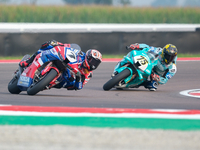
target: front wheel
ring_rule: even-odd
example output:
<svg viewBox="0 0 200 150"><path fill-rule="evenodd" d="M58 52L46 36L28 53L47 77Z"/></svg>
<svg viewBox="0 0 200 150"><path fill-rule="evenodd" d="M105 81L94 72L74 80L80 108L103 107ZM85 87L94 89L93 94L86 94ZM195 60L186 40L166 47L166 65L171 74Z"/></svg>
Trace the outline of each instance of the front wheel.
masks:
<svg viewBox="0 0 200 150"><path fill-rule="evenodd" d="M14 77L13 78L9 83L8 86L8 91L12 94L19 94L21 91L17 85L18 81L18 77L16 76Z"/></svg>
<svg viewBox="0 0 200 150"><path fill-rule="evenodd" d="M115 76L107 82L104 84L103 88L105 91L109 90L119 83L120 81L128 77L131 73L129 69L126 69L124 70Z"/></svg>
<svg viewBox="0 0 200 150"><path fill-rule="evenodd" d="M38 93L38 92L43 90L57 75L58 74L56 70L52 69L51 68L50 72L45 75L41 80L37 82L32 84L27 90L27 94L30 95L34 95Z"/></svg>

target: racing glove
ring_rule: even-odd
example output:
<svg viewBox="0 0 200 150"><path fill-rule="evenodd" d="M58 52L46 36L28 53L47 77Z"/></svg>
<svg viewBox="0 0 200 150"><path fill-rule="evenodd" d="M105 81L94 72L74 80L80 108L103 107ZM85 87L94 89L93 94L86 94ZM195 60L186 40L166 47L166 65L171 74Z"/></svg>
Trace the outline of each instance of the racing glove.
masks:
<svg viewBox="0 0 200 150"><path fill-rule="evenodd" d="M135 49L139 49L139 44L137 43L133 44L132 44L128 47L133 50Z"/></svg>
<svg viewBox="0 0 200 150"><path fill-rule="evenodd" d="M29 64L33 62L33 61L37 55L39 53L35 52L29 59L22 61L20 61L19 66L24 67L28 66Z"/></svg>
<svg viewBox="0 0 200 150"><path fill-rule="evenodd" d="M83 79L81 73L78 71L75 76L76 78L75 77L75 82L73 86L71 87L66 88L69 90L81 90L83 88L83 84L82 79Z"/></svg>
<svg viewBox="0 0 200 150"><path fill-rule="evenodd" d="M78 90L82 89L83 86L81 80L79 76L76 76L76 80L73 88L74 90Z"/></svg>
<svg viewBox="0 0 200 150"><path fill-rule="evenodd" d="M160 76L155 73L153 73L150 75L150 79L156 81L156 82L160 81Z"/></svg>

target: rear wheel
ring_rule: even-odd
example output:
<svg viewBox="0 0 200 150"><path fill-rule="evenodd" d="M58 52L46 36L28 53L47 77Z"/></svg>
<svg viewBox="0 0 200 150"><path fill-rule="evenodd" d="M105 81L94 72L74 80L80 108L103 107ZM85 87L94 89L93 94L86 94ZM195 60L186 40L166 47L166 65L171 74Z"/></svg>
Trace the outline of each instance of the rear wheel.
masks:
<svg viewBox="0 0 200 150"><path fill-rule="evenodd" d="M27 94L30 95L34 95L38 93L38 92L43 90L57 75L58 74L56 70L52 69L51 69L49 73L47 73L44 77L40 79L40 81L33 83L27 90Z"/></svg>
<svg viewBox="0 0 200 150"><path fill-rule="evenodd" d="M115 76L107 82L104 84L103 88L105 91L109 90L119 83L120 81L128 77L131 73L129 69L126 69L124 70Z"/></svg>

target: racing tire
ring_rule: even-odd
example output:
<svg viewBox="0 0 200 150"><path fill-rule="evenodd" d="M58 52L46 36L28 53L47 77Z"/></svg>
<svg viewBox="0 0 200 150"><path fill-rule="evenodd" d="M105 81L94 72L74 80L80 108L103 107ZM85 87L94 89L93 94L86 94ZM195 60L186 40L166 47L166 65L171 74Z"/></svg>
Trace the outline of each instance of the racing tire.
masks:
<svg viewBox="0 0 200 150"><path fill-rule="evenodd" d="M49 73L48 73L38 82L32 84L27 90L27 94L30 95L34 95L43 90L57 75L58 74L56 70L52 69L51 69Z"/></svg>
<svg viewBox="0 0 200 150"><path fill-rule="evenodd" d="M8 91L12 94L19 94L21 91L17 85L18 81L18 78L17 77L13 77L13 78L8 84Z"/></svg>
<svg viewBox="0 0 200 150"><path fill-rule="evenodd" d="M103 89L106 91L110 90L112 88L116 85L122 80L128 77L131 73L129 69L126 69L124 70L115 76L107 82L104 84Z"/></svg>

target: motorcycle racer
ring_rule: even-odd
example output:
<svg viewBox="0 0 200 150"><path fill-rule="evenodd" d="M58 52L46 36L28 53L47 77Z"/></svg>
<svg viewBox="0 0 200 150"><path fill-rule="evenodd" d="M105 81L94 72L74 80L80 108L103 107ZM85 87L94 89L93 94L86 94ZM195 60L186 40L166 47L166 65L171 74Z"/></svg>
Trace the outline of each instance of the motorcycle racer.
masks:
<svg viewBox="0 0 200 150"><path fill-rule="evenodd" d="M102 60L102 56L100 52L97 50L93 49L89 49L86 53L82 52L80 46L77 44L65 44L58 42L54 40L52 40L42 44L41 48L31 56L28 60L22 61L18 64L20 65L18 66L25 67L32 63L34 59L41 59L42 63L45 63L50 60L56 60L56 58L51 56L50 54L54 51L62 51L66 49L63 47L66 47L68 51L73 51L73 52L76 56L75 55L76 61L74 62L70 62L68 63L68 67L70 67L71 72L72 72L70 77L66 77L65 75L67 74L67 70L64 71L61 77L59 77L59 83L55 83L54 89L55 88L66 88L69 90L78 90L82 89L85 84L91 79L93 71L94 70L98 67Z"/></svg>
<svg viewBox="0 0 200 150"><path fill-rule="evenodd" d="M154 53L155 57L156 55L158 59L158 62L156 66L152 69L152 74L151 72L150 78L145 81L140 85L138 86L143 86L151 91L156 91L159 84L165 84L170 79L174 76L177 70L176 63L177 57L177 53L178 51L175 45L169 44L165 45L163 48L150 46L146 44L141 43L141 44L136 43L126 47L129 49L134 50L143 50L144 48L148 48L146 49L147 51L145 52L149 52ZM124 64L120 64L121 67Z"/></svg>

